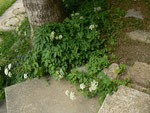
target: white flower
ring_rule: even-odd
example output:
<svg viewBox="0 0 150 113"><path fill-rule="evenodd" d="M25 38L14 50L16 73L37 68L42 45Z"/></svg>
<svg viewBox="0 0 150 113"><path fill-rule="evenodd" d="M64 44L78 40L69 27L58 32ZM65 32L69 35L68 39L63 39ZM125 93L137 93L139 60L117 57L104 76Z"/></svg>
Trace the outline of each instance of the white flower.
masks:
<svg viewBox="0 0 150 113"><path fill-rule="evenodd" d="M89 91L92 92L92 88L90 86Z"/></svg>
<svg viewBox="0 0 150 113"><path fill-rule="evenodd" d="M8 67L9 71L11 69L12 65L13 64L9 64Z"/></svg>
<svg viewBox="0 0 150 113"><path fill-rule="evenodd" d="M81 16L80 19L83 19L83 16Z"/></svg>
<svg viewBox="0 0 150 113"><path fill-rule="evenodd" d="M69 90L66 90L65 93L68 97L70 92L69 91Z"/></svg>
<svg viewBox="0 0 150 113"><path fill-rule="evenodd" d="M65 7L68 7L68 4L66 4Z"/></svg>
<svg viewBox="0 0 150 113"><path fill-rule="evenodd" d="M12 73L10 72L9 71L8 76L11 77Z"/></svg>
<svg viewBox="0 0 150 113"><path fill-rule="evenodd" d="M64 37L61 35L59 35L59 39L62 39Z"/></svg>
<svg viewBox="0 0 150 113"><path fill-rule="evenodd" d="M51 36L54 36L55 32L53 30L51 33Z"/></svg>
<svg viewBox="0 0 150 113"><path fill-rule="evenodd" d="M97 89L98 83L98 81L97 83L94 79L91 83L91 87L89 89L90 93L91 92Z"/></svg>
<svg viewBox="0 0 150 113"><path fill-rule="evenodd" d="M75 14L71 14L72 18L74 15Z"/></svg>
<svg viewBox="0 0 150 113"><path fill-rule="evenodd" d="M98 12L99 11L101 10L101 7L98 7L96 8Z"/></svg>
<svg viewBox="0 0 150 113"><path fill-rule="evenodd" d="M57 36L54 38L57 40L60 38Z"/></svg>
<svg viewBox="0 0 150 113"><path fill-rule="evenodd" d="M97 88L97 86L92 86L92 88L91 86L92 90L96 90Z"/></svg>
<svg viewBox="0 0 150 113"><path fill-rule="evenodd" d="M91 86L98 86L98 81L97 83L94 79L92 83L91 81Z"/></svg>
<svg viewBox="0 0 150 113"><path fill-rule="evenodd" d="M80 13L75 13L75 16L78 16L79 14Z"/></svg>
<svg viewBox="0 0 150 113"><path fill-rule="evenodd" d="M81 85L80 83L80 88L83 90L85 88L85 84L83 82Z"/></svg>
<svg viewBox="0 0 150 113"><path fill-rule="evenodd" d="M71 100L75 100L76 99L75 94L74 92L70 92L70 98Z"/></svg>
<svg viewBox="0 0 150 113"><path fill-rule="evenodd" d="M24 74L24 79L27 79L28 78L27 74Z"/></svg>
<svg viewBox="0 0 150 113"><path fill-rule="evenodd" d="M7 74L8 76L8 69L6 67L4 72L6 76Z"/></svg>
<svg viewBox="0 0 150 113"><path fill-rule="evenodd" d="M54 37L55 33L53 30L50 35L50 38L53 42L55 35Z"/></svg>
<svg viewBox="0 0 150 113"><path fill-rule="evenodd" d="M94 25L90 25L89 28L91 31L95 26Z"/></svg>
<svg viewBox="0 0 150 113"><path fill-rule="evenodd" d="M63 79L63 75L59 75L58 81L59 80Z"/></svg>
<svg viewBox="0 0 150 113"><path fill-rule="evenodd" d="M101 9L101 7L96 7L98 8L94 8L94 12L102 10Z"/></svg>

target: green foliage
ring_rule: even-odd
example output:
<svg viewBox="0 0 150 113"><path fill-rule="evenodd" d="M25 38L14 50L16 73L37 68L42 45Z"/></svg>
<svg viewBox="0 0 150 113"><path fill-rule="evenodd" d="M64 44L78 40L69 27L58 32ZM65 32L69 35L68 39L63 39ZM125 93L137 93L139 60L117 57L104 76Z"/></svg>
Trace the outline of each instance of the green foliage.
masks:
<svg viewBox="0 0 150 113"><path fill-rule="evenodd" d="M112 52L111 59L114 60L118 58L115 54L113 54Z"/></svg>
<svg viewBox="0 0 150 113"><path fill-rule="evenodd" d="M117 74L121 74L121 72L126 71L126 65L124 64L120 64L120 68L117 70L116 71Z"/></svg>
<svg viewBox="0 0 150 113"><path fill-rule="evenodd" d="M88 1L84 2L85 5L81 7L77 13L73 13L70 18L66 18L63 23L50 23L36 29L35 34L34 47L27 58L26 63L25 61L24 67L27 72L27 73L31 72L30 75L34 77L36 76L40 77L44 74L48 73L54 77L54 78L58 78L55 73L62 68L64 72L65 71L69 70L71 68L82 65L88 61L93 54L98 56L103 54L107 52L108 51L106 47L107 43L107 39L109 35L105 34L104 38L99 36L106 32L108 32L108 27L110 26L111 22L109 18L108 19L109 14L103 13L106 11L98 11L96 12L94 11L95 5L101 7L102 3L97 1L95 2L86 2ZM80 10L84 8L85 8L86 10L88 5L90 5L90 9L86 11ZM106 58L106 56L100 60L103 60L99 62L103 62ZM63 38L59 39L60 35ZM110 33L111 32L111 28L109 28Z"/></svg>
<svg viewBox="0 0 150 113"><path fill-rule="evenodd" d="M83 94L89 97L92 97L97 95L99 99L100 104L102 104L107 94L112 95L113 93L113 92L117 91L117 87L120 85L129 85L127 84L131 82L131 80L127 78L127 79L122 81L118 79L113 80L111 81L109 77L102 72L100 72L100 71L94 74L93 73L89 73L89 69L87 73L83 72L79 72L77 68L76 70L72 70L72 72L71 73L67 75L67 79L70 81L72 82L70 83L77 84L84 84L85 86L86 87L82 90L80 86L80 88L78 88L83 91ZM96 89L92 91L90 91L90 88L93 86L91 85L93 81L94 80L99 84L96 87ZM95 64L94 69L96 66Z"/></svg>
<svg viewBox="0 0 150 113"><path fill-rule="evenodd" d="M3 42L0 45L1 49L0 50L1 55L0 58L0 64L1 68L0 75L2 76L0 79L2 81L0 85L0 91L3 98L4 94L4 87L32 78L37 77L41 77L45 75L49 74L53 77L58 80L64 78L70 81L74 84L80 84L84 83L86 86L83 93L89 97L92 97L98 94L101 104L107 94L112 94L117 88L118 84L123 83L119 81L111 81L107 76L99 72L103 69L109 66L110 63L108 58L108 54L112 49L112 45L114 45L115 40L116 32L119 28L115 25L121 21L113 21L115 17L121 18L122 12L121 10L112 10L107 1L103 0L87 0L83 1L75 0L66 0L64 3L66 7L66 11L69 16L61 23L49 23L35 29L34 42L34 46L31 50L29 43L31 42L30 37L29 25L27 20L17 31L4 32L0 32L0 34L3 38ZM89 73L80 72L76 71L71 71L71 69L86 64ZM11 62L12 67L11 71L12 75L11 77L5 75L4 71ZM24 77L24 74L27 74L28 79ZM94 83L95 87L92 87ZM72 8L74 10L69 10Z"/></svg>
<svg viewBox="0 0 150 113"><path fill-rule="evenodd" d="M104 55L103 57L98 56L94 56L90 58L88 64L87 63L86 67L89 71L87 72L90 74L96 74L96 73L101 71L103 69L108 67L110 63L108 59L108 56Z"/></svg>
<svg viewBox="0 0 150 113"><path fill-rule="evenodd" d="M4 98L4 88L15 83L19 82L23 80L23 76L24 72L21 69L22 65L20 64L23 62L27 52L28 52L30 48L29 44L30 44L29 36L30 34L29 25L27 20L25 20L25 21L20 27L13 31L0 31L0 37L1 37L3 41L0 44L0 93L0 98ZM11 70L12 76L11 78L5 75L4 71L8 64L12 64L12 68Z"/></svg>

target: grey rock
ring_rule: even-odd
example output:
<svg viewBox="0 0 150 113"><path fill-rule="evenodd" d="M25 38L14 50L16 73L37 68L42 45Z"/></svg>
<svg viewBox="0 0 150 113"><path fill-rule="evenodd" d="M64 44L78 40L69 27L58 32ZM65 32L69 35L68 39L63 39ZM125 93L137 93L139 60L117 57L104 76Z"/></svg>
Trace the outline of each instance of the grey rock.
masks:
<svg viewBox="0 0 150 113"><path fill-rule="evenodd" d="M145 93L150 94L150 88L146 88L136 84L131 84L131 87L137 90Z"/></svg>
<svg viewBox="0 0 150 113"><path fill-rule="evenodd" d="M88 72L85 66L80 66L82 67L78 67L79 72Z"/></svg>
<svg viewBox="0 0 150 113"><path fill-rule="evenodd" d="M134 62L136 63L132 66L128 67L127 72L127 73L131 78L134 84L135 83L136 83L144 87L150 87L150 65L146 64L148 63L138 62Z"/></svg>
<svg viewBox="0 0 150 113"><path fill-rule="evenodd" d="M117 89L119 90L112 95L112 96L107 95L102 106L101 107L98 113L150 113L150 95L146 94L142 92L140 92L134 89L123 86L121 86Z"/></svg>
<svg viewBox="0 0 150 113"><path fill-rule="evenodd" d="M0 113L7 113L6 104L5 100L1 100L0 98Z"/></svg>
<svg viewBox="0 0 150 113"><path fill-rule="evenodd" d="M99 108L99 103L97 98L88 99L84 97L81 93L77 91L75 87L73 86L68 82L64 80L58 81L56 81L50 77L49 84L48 86L47 83L45 79L43 78L40 79L35 79L21 83L5 88L7 107L7 113L97 113ZM76 99L71 101L69 97L65 95L65 90L74 91L76 95Z"/></svg>
<svg viewBox="0 0 150 113"><path fill-rule="evenodd" d="M103 72L108 76L112 79L110 80L116 79L118 75L116 72L116 70L120 69L119 68L119 65L115 63L114 63L110 65L108 69L107 68L101 71Z"/></svg>
<svg viewBox="0 0 150 113"><path fill-rule="evenodd" d="M127 33L127 36L133 40L135 40L146 43L150 43L150 32L146 32L141 30L137 30L135 31L134 31Z"/></svg>
<svg viewBox="0 0 150 113"><path fill-rule="evenodd" d="M124 16L127 18L128 17L132 17L137 18L143 20L144 19L142 14L141 11L137 11L134 9L130 9L126 12L128 13Z"/></svg>

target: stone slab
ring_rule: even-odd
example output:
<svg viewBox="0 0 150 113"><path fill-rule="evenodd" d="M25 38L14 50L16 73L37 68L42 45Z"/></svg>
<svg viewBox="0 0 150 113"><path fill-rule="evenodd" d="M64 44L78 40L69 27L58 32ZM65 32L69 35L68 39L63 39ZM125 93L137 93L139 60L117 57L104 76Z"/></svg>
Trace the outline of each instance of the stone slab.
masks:
<svg viewBox="0 0 150 113"><path fill-rule="evenodd" d="M1 100L0 98L0 113L7 113L6 105L6 101L5 100Z"/></svg>
<svg viewBox="0 0 150 113"><path fill-rule="evenodd" d="M98 113L150 113L150 95L140 92L134 89L123 86L121 86L117 89L119 90L111 96L107 95L102 106L101 107Z"/></svg>
<svg viewBox="0 0 150 113"><path fill-rule="evenodd" d="M149 94L150 94L150 88L147 88L139 85L135 83L131 83L131 87L134 89L139 90L137 91L143 92Z"/></svg>
<svg viewBox="0 0 150 113"><path fill-rule="evenodd" d="M126 13L125 18L130 17L132 17L143 20L144 19L142 14L141 11L137 11L134 9L130 9L127 11L127 15Z"/></svg>
<svg viewBox="0 0 150 113"><path fill-rule="evenodd" d="M109 76L111 80L116 79L118 75L116 72L119 68L119 65L116 63L114 63L110 65L109 68L106 68L101 71L103 72L108 76Z"/></svg>
<svg viewBox="0 0 150 113"><path fill-rule="evenodd" d="M150 65L146 64L148 63L138 62L134 62L136 63L132 66L128 67L127 72L127 73L131 78L134 84L135 83L136 83L144 87L150 88Z"/></svg>
<svg viewBox="0 0 150 113"><path fill-rule="evenodd" d="M133 40L136 40L141 42L148 43L149 45L150 41L150 32L143 31L141 30L137 30L135 31L134 31L127 33L127 36Z"/></svg>
<svg viewBox="0 0 150 113"><path fill-rule="evenodd" d="M14 29L19 25L20 25L23 20L24 20L26 16L24 6L23 8L23 4L22 0L17 0L11 7L7 9L5 13L1 16L0 17L0 30L10 30Z"/></svg>
<svg viewBox="0 0 150 113"><path fill-rule="evenodd" d="M75 87L74 87L68 82L64 80L58 81L53 80L55 79L50 79L49 84L48 86L47 83L45 79L43 78L41 79L34 79L30 81L30 80L19 84L8 87L5 89L7 106L7 113L97 113L99 108L99 103L97 98L88 99L86 98L77 91ZM70 100L70 98L64 94L66 90L73 91L74 91L76 95L76 99L74 100Z"/></svg>

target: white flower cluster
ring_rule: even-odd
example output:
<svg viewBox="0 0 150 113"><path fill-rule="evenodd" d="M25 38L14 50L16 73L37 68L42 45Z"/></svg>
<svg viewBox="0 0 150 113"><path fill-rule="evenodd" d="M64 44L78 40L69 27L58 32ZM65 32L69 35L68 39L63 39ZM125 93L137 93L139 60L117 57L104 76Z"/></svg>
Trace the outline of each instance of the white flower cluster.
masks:
<svg viewBox="0 0 150 113"><path fill-rule="evenodd" d="M83 19L83 16L81 16L80 19Z"/></svg>
<svg viewBox="0 0 150 113"><path fill-rule="evenodd" d="M95 28L95 25L90 25L89 28L91 30Z"/></svg>
<svg viewBox="0 0 150 113"><path fill-rule="evenodd" d="M61 35L55 37L56 40L60 39L60 40L64 37Z"/></svg>
<svg viewBox="0 0 150 113"><path fill-rule="evenodd" d="M83 89L81 90L85 89L85 84L83 83L81 84L80 85L80 89Z"/></svg>
<svg viewBox="0 0 150 113"><path fill-rule="evenodd" d="M12 64L10 64L5 68L4 72L6 76L7 74L9 78L10 77L12 76L12 72L11 74L10 70L12 66Z"/></svg>
<svg viewBox="0 0 150 113"><path fill-rule="evenodd" d="M95 9L94 7L94 12L100 11L101 9L101 7L96 7Z"/></svg>
<svg viewBox="0 0 150 113"><path fill-rule="evenodd" d="M68 7L68 4L66 4L65 7Z"/></svg>
<svg viewBox="0 0 150 113"><path fill-rule="evenodd" d="M77 13L74 13L76 14L71 14L72 18L74 16L79 16L81 14Z"/></svg>
<svg viewBox="0 0 150 113"><path fill-rule="evenodd" d="M65 94L70 97L71 100L75 100L77 98L75 96L75 92L71 92L73 91L70 92L68 89L67 91L66 89Z"/></svg>
<svg viewBox="0 0 150 113"><path fill-rule="evenodd" d="M24 74L24 79L27 79L28 77L28 75L26 74Z"/></svg>
<svg viewBox="0 0 150 113"><path fill-rule="evenodd" d="M56 73L58 76L58 80L60 80L64 78L64 73L62 69L59 70L61 71L56 71Z"/></svg>
<svg viewBox="0 0 150 113"><path fill-rule="evenodd" d="M50 38L52 42L54 39L58 40L59 38L60 40L64 37L61 35L55 37L55 32L53 30L50 35Z"/></svg>
<svg viewBox="0 0 150 113"><path fill-rule="evenodd" d="M97 89L98 83L98 81L97 83L94 79L91 83L91 87L89 89L90 93L91 92Z"/></svg>

